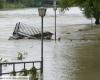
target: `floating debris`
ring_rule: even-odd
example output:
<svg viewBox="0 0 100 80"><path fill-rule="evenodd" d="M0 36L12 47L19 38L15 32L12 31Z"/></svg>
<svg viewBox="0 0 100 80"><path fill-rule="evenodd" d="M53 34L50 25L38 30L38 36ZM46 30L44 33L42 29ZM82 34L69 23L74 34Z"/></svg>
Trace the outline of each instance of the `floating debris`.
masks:
<svg viewBox="0 0 100 80"><path fill-rule="evenodd" d="M0 58L0 63L7 63L8 61L6 59ZM3 64L4 67L7 67L7 64Z"/></svg>
<svg viewBox="0 0 100 80"><path fill-rule="evenodd" d="M14 40L27 38L30 39L41 39L41 31L36 27L30 26L26 24L19 22L18 23L17 22L14 30L13 34L14 35L10 37L9 40L16 39ZM46 31L47 32L43 32L43 38L46 39L51 39L53 34L53 33Z"/></svg>
<svg viewBox="0 0 100 80"><path fill-rule="evenodd" d="M17 59L20 60L24 59L23 54L19 52L18 51Z"/></svg>

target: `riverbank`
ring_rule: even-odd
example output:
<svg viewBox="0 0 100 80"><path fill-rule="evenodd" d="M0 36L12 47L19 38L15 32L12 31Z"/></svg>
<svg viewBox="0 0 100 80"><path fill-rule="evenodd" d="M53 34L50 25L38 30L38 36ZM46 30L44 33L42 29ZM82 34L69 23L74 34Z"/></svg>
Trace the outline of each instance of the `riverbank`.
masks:
<svg viewBox="0 0 100 80"><path fill-rule="evenodd" d="M16 9L25 8L25 6L24 5L19 3L20 4L16 3L5 3L0 6L0 10L7 10Z"/></svg>
<svg viewBox="0 0 100 80"><path fill-rule="evenodd" d="M32 1L24 0L0 0L0 9L14 9L18 8L16 9L21 8L25 8L32 7L36 7L40 5L38 1L30 0Z"/></svg>
<svg viewBox="0 0 100 80"><path fill-rule="evenodd" d="M77 31L70 33L66 33L66 39L71 40L91 40L94 41L92 40L100 41L100 25L96 25L92 26L90 25L86 25L86 27L79 29Z"/></svg>

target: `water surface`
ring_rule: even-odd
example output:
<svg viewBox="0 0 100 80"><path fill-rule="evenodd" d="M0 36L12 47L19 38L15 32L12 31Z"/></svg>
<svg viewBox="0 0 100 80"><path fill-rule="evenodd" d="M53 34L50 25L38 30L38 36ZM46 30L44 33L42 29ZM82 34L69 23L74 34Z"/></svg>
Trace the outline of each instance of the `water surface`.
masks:
<svg viewBox="0 0 100 80"><path fill-rule="evenodd" d="M100 75L99 77L100 72L100 68L99 70L100 64L99 60L100 56L100 46L100 42L96 41L71 41L67 39L70 36L66 33L73 33L77 31L82 28L86 27L87 25L85 24L90 24L91 21L90 20L85 18L81 11L80 12L79 8L73 8L68 12L67 10L64 14L58 11L57 12L57 38L60 37L61 37L61 41L57 41L56 44L54 40L45 40L44 41L44 80L100 80ZM22 53L26 52L27 54L25 57L24 61L41 60L41 41L39 40L27 40L29 39L21 40L8 40L9 36L11 36L14 29L15 24L20 21L21 22L37 27L41 28L41 19L38 15L38 12L36 8L32 8L30 9L11 10L5 11L0 11L0 57L9 61L16 61L17 52L22 52ZM54 14L53 9L48 9L47 12L47 14L44 19L44 30L47 30L54 33ZM73 36L72 37L76 38L79 36L73 34ZM54 39L54 35L53 38Z"/></svg>

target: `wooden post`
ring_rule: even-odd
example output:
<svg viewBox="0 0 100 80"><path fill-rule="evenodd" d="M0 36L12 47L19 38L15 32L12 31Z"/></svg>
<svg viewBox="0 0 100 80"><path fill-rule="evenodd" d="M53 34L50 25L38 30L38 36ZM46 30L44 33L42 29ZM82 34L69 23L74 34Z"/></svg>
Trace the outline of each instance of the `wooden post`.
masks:
<svg viewBox="0 0 100 80"><path fill-rule="evenodd" d="M0 77L2 74L2 64L0 62Z"/></svg>
<svg viewBox="0 0 100 80"><path fill-rule="evenodd" d="M15 68L15 64L13 64L13 76L16 76Z"/></svg>

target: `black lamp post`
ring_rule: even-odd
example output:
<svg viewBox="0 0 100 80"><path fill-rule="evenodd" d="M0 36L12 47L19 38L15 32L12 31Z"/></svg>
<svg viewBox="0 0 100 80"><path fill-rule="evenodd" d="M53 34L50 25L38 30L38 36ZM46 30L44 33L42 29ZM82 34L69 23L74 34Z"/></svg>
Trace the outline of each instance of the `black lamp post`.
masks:
<svg viewBox="0 0 100 80"><path fill-rule="evenodd" d="M57 8L56 4L56 0L54 0L54 5L52 6L54 6L55 18L55 43L56 41L56 12Z"/></svg>
<svg viewBox="0 0 100 80"><path fill-rule="evenodd" d="M43 18L46 14L46 8L42 7L40 7L39 9L38 7L39 16L41 16L41 80L43 80L43 37L44 39L43 32Z"/></svg>

